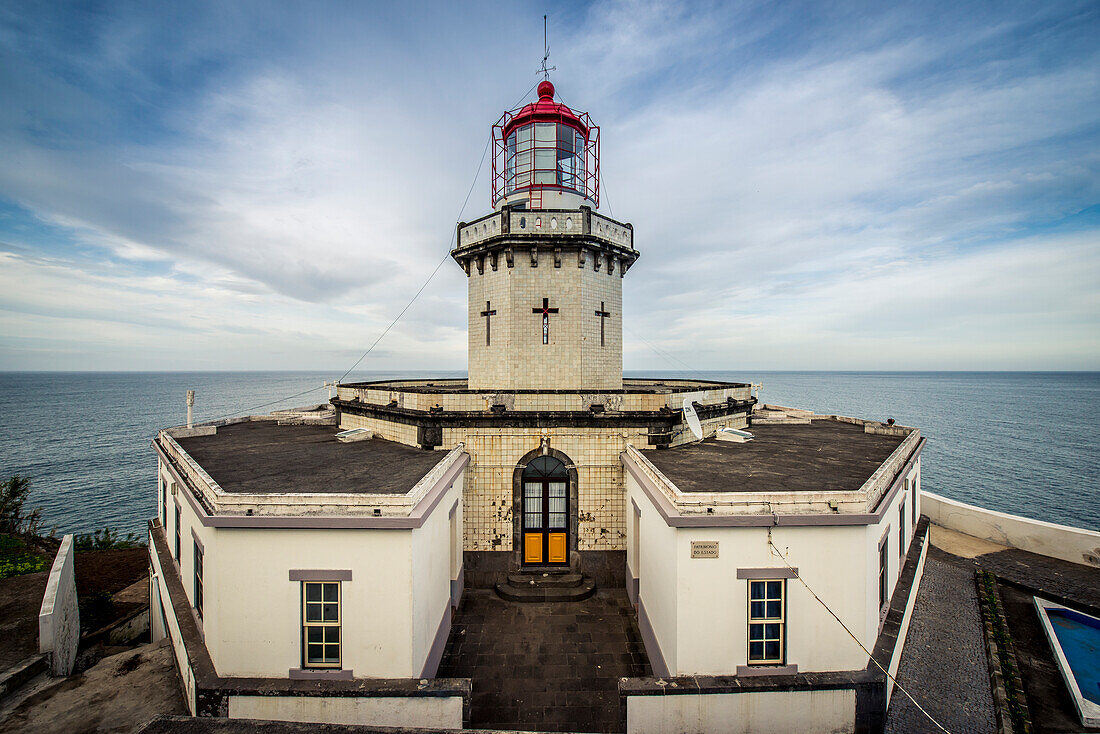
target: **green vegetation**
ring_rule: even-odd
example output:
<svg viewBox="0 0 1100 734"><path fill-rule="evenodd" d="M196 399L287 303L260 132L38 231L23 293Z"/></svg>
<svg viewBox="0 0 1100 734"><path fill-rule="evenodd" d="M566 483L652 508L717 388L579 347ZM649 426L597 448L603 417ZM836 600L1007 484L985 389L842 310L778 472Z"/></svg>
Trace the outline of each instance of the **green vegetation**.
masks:
<svg viewBox="0 0 1100 734"><path fill-rule="evenodd" d="M108 527L101 529L89 534L79 534L75 536L75 551L82 551L128 549L146 547L144 540L136 534L131 532L122 537L119 532Z"/></svg>
<svg viewBox="0 0 1100 734"><path fill-rule="evenodd" d="M1008 714L1011 721L1013 732L1027 733L1031 731L1031 722L1022 683L1012 650L1012 640L1004 615L999 596L996 592L996 579L993 574L980 569L977 573L980 605L986 626L996 644L998 661L1000 665L1003 683L1007 700Z"/></svg>
<svg viewBox="0 0 1100 734"><path fill-rule="evenodd" d="M30 478L15 475L0 483L0 579L46 570L48 559L27 544L26 540L34 538L39 527L41 511L37 508L28 512L24 508L30 489Z"/></svg>
<svg viewBox="0 0 1100 734"><path fill-rule="evenodd" d="M0 534L0 579L47 570L47 559L31 551L22 539L8 534Z"/></svg>
<svg viewBox="0 0 1100 734"><path fill-rule="evenodd" d="M41 520L41 508L36 508L28 512L23 508L30 490L30 478L15 475L0 483L0 533L31 536L37 534Z"/></svg>

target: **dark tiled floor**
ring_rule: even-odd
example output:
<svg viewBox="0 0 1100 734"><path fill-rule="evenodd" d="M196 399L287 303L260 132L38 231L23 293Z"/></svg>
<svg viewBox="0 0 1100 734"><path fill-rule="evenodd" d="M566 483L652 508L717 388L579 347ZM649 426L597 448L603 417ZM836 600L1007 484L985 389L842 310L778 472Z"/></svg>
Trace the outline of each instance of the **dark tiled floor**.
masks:
<svg viewBox="0 0 1100 734"><path fill-rule="evenodd" d="M600 589L594 597L581 602L528 604L503 601L489 590L468 590L456 615L438 676L443 677L469 677L474 682L470 726L544 731L605 732L624 731L617 686L619 677L651 675L651 669L638 632L633 610L623 589Z"/></svg>

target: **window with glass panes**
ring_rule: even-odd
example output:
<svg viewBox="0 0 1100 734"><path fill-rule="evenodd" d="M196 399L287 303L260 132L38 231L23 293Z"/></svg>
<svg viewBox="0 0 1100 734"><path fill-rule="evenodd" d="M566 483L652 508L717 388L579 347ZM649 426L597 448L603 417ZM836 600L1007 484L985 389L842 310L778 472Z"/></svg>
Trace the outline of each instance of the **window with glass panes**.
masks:
<svg viewBox="0 0 1100 734"><path fill-rule="evenodd" d="M785 580L751 580L749 587L748 660L750 664L782 664L785 654Z"/></svg>
<svg viewBox="0 0 1100 734"><path fill-rule="evenodd" d="M572 127L559 123L539 122L522 126L512 131L507 137L505 143L505 194L511 194L516 190L535 185L556 185L582 192L585 190L585 137Z"/></svg>
<svg viewBox="0 0 1100 734"><path fill-rule="evenodd" d="M203 618L203 551L196 540L194 542L194 606L200 620Z"/></svg>
<svg viewBox="0 0 1100 734"><path fill-rule="evenodd" d="M180 527L180 507L177 503L175 506L175 527L174 548L175 552L174 556L177 563L181 562L181 550Z"/></svg>
<svg viewBox="0 0 1100 734"><path fill-rule="evenodd" d="M899 557L904 557L906 545L906 507L907 497L903 497L899 507L899 540L898 544L899 550Z"/></svg>
<svg viewBox="0 0 1100 734"><path fill-rule="evenodd" d="M167 484L164 479L159 479L161 499L161 504L162 526L167 530L167 519L168 515L167 506Z"/></svg>
<svg viewBox="0 0 1100 734"><path fill-rule="evenodd" d="M340 582L302 582L303 612L303 667L318 667L339 668L341 664L340 635Z"/></svg>
<svg viewBox="0 0 1100 734"><path fill-rule="evenodd" d="M888 600L888 537L888 533L879 549L879 601L880 609L884 607Z"/></svg>

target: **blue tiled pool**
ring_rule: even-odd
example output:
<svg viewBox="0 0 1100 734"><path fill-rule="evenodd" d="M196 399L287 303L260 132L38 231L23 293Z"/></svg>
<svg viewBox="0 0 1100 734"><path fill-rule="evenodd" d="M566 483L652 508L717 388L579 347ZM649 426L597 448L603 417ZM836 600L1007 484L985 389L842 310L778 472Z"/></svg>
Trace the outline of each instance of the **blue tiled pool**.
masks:
<svg viewBox="0 0 1100 734"><path fill-rule="evenodd" d="M1058 666L1083 724L1087 726L1100 726L1100 619L1039 598L1034 596L1035 605Z"/></svg>
<svg viewBox="0 0 1100 734"><path fill-rule="evenodd" d="M1046 610L1056 636L1083 697L1100 705L1100 620L1068 609L1050 608Z"/></svg>

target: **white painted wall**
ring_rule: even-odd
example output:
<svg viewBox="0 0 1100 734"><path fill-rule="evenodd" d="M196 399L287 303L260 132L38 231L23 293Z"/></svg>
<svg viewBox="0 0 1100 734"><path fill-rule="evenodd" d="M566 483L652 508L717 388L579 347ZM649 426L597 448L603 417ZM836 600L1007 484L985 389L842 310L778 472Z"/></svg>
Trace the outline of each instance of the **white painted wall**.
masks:
<svg viewBox="0 0 1100 734"><path fill-rule="evenodd" d="M905 560L899 553L899 542L904 544L907 552L916 524L913 517L919 519L919 514L914 514L914 487L919 498L920 459L905 476L908 483L891 500L878 523L865 526L864 546L867 572L864 589L866 614L862 616L862 634L858 622L841 617L853 632L861 635L861 641L870 651L873 647L883 623ZM887 530L889 532L887 558L887 576L890 593L885 607L879 606L879 544ZM899 527L899 508L903 502L906 506L905 536L901 537Z"/></svg>
<svg viewBox="0 0 1100 734"><path fill-rule="evenodd" d="M451 538L447 511L462 494L461 476L444 494L421 528L411 530L353 529L204 528L179 487L181 526L181 556L178 566L188 600L194 602L193 529L204 546L204 615L200 627L216 670L221 676L288 677L289 670L301 668L301 582L288 580L290 569L352 570L352 580L341 582L342 666L358 677L419 677L450 597ZM170 553L174 551L175 513L173 497L169 495L167 538Z"/></svg>
<svg viewBox="0 0 1100 734"><path fill-rule="evenodd" d="M462 729L462 697L319 697L229 696L228 716L232 719L251 719L399 727L419 727L427 729Z"/></svg>
<svg viewBox="0 0 1100 734"><path fill-rule="evenodd" d="M631 498L641 510L638 526L640 533L639 553L640 561L634 570L639 579L639 605L644 609L669 670L674 673L677 669L678 641L677 617L679 608L678 600L677 530L668 526L629 472L624 472L627 491L627 518L632 516ZM632 547L633 522L627 522L627 548Z"/></svg>
<svg viewBox="0 0 1100 734"><path fill-rule="evenodd" d="M791 732L847 732L853 730L855 714L855 692L850 689L830 691L759 692L729 694L634 696L627 699L627 734L663 734L667 732L741 732L757 734L787 734Z"/></svg>
<svg viewBox="0 0 1100 734"><path fill-rule="evenodd" d="M898 672L902 655L907 638L907 633L911 622L920 583L922 579L929 543L926 542L922 548L909 598L907 603L902 622L898 635L898 643L895 647L888 668L889 676L886 682L887 706L888 707L894 691L894 681Z"/></svg>
<svg viewBox="0 0 1100 734"><path fill-rule="evenodd" d="M730 675L747 662L748 580L736 578L738 568L785 568L784 562L769 543L768 527L670 528L631 474L626 472L626 517L632 515L631 499L641 507L639 560L628 550L628 565L640 575L639 594L670 672L675 675ZM771 528L771 540L798 574L845 623L868 649L873 649L882 621L878 599L878 543L889 526L888 585L895 588L904 559L899 556L898 506L906 501L906 549L915 526L913 505L904 489L894 496L879 522L873 525L781 526ZM862 669L869 657L796 578L787 581L787 664L796 664L800 672ZM718 541L719 558L691 558L691 541ZM633 522L627 522L627 549L633 548ZM919 475L919 463L909 473L914 482Z"/></svg>
<svg viewBox="0 0 1100 734"><path fill-rule="evenodd" d="M784 563L768 543L768 528L679 528L676 558L679 566L678 674L730 674L747 661L748 580L736 578L738 568L785 568ZM867 569L864 558L864 529L859 526L830 526L822 527L773 527L772 540L808 584L854 631L860 629L868 612L862 598ZM863 668L867 657L796 578L787 580L787 664L797 664L800 672ZM690 541L719 541L718 559L691 559Z"/></svg>
<svg viewBox="0 0 1100 734"><path fill-rule="evenodd" d="M153 580L160 592L150 598L150 614L159 619L162 615L167 626L166 632L172 643L172 650L180 676L180 682L184 700L190 714L195 715L197 711L194 674L189 664L189 660L180 630L179 624L172 610L165 580L165 571L155 550L153 540L150 536L148 545L151 565L153 572Z"/></svg>
<svg viewBox="0 0 1100 734"><path fill-rule="evenodd" d="M443 618L450 606L450 586L453 551L449 510L462 496L463 477L461 475L444 494L437 506L421 527L411 531L412 636L410 668L412 676L420 676ZM461 522L461 502L460 504L458 521Z"/></svg>
<svg viewBox="0 0 1100 734"><path fill-rule="evenodd" d="M1100 532L1035 520L963 503L927 492L924 496L924 511L932 522L955 531L1003 545L1066 561L1096 567L1086 556L1100 557Z"/></svg>
<svg viewBox="0 0 1100 734"><path fill-rule="evenodd" d="M214 549L208 546L209 566L218 568L216 585L209 587L212 610L207 614L219 618L216 633L208 632L205 639L218 673L227 676L259 676L286 677L290 669L301 668L301 582L288 580L290 569L352 570L353 580L341 582L342 668L352 670L356 677L409 677L420 674L412 668L412 568L410 546L410 530L305 529L220 529Z"/></svg>
<svg viewBox="0 0 1100 734"><path fill-rule="evenodd" d="M51 568L39 613L39 652L48 654L51 673L56 676L68 676L72 671L75 663L81 632L77 593L75 582L74 536L70 534L64 536Z"/></svg>

